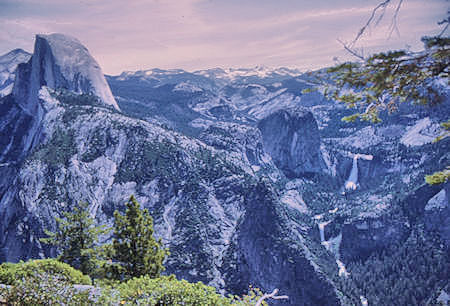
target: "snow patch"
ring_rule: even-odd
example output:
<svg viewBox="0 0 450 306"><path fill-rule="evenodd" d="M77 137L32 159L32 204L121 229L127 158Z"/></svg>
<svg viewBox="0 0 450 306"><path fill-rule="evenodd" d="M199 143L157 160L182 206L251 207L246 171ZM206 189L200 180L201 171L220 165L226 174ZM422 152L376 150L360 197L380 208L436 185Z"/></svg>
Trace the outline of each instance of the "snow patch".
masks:
<svg viewBox="0 0 450 306"><path fill-rule="evenodd" d="M329 213L333 214L337 212L338 211L338 207L335 208L331 210L329 210Z"/></svg>
<svg viewBox="0 0 450 306"><path fill-rule="evenodd" d="M252 165L251 167L254 172L256 172L260 171L261 167L256 165Z"/></svg>

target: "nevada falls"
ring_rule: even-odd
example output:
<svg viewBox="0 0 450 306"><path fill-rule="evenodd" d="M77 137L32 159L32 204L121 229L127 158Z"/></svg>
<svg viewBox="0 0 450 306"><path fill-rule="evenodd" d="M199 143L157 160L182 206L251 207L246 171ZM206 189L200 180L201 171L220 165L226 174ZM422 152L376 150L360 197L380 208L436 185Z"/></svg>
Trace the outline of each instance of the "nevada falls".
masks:
<svg viewBox="0 0 450 306"><path fill-rule="evenodd" d="M214 69L191 72L155 69L105 77L99 65L77 39L61 34L37 35L32 56L22 51L0 57L1 84L0 116L0 260L6 262L57 256L57 250L41 243L45 230L56 230L55 218L81 201L89 202L89 211L99 224L111 224L114 210L123 210L125 201L132 195L151 213L155 223L155 232L170 250L165 273L191 281L201 281L215 287L222 293L242 294L251 285L270 293L276 287L290 299L273 303L283 305L356 305L367 299L370 306L384 302L370 300L371 284L378 280L377 268L395 260L415 278L416 257L400 256L397 252L408 249L407 255L426 248L435 255L427 257L427 270L418 279L427 283L428 289L419 295L423 300L436 298L443 291L449 292L449 270L450 223L449 184L431 186L424 183L424 176L445 167L449 159L449 138L432 142L442 132L439 124L449 113L449 99L434 108L406 105L393 115L384 115L382 123L375 125L365 122L349 124L340 120L352 111L324 98L320 92L304 93L303 89L312 87L309 75L287 69ZM419 107L420 111L412 113L410 107Z"/></svg>

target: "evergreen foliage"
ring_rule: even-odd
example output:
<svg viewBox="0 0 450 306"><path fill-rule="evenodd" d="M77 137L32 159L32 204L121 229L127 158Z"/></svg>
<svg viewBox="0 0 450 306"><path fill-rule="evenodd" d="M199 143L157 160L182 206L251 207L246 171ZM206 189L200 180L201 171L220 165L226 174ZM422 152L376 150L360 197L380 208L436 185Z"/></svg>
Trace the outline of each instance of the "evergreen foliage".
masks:
<svg viewBox="0 0 450 306"><path fill-rule="evenodd" d="M450 177L450 166L445 167L447 168L440 171L434 172L433 174L425 176L425 180L428 184L433 185L440 184L444 183L448 181ZM444 132L439 136L435 139L435 142L441 141L443 139L449 136L450 136L450 119L445 122L441 123L442 128L444 129Z"/></svg>
<svg viewBox="0 0 450 306"><path fill-rule="evenodd" d="M64 130L57 128L53 134L52 137L48 143L40 145L33 154L32 159L36 158L43 161L48 164L51 169L55 171L61 167L61 165L68 165L70 159L77 151L74 138L73 131L71 130Z"/></svg>
<svg viewBox="0 0 450 306"><path fill-rule="evenodd" d="M200 282L196 283L190 283L184 280L179 281L174 276L165 276L158 278L152 278L147 275L138 277L121 284L116 288L119 293L118 296L108 295L113 297L113 303L129 305L230 305L229 300L217 293L215 288L207 286ZM106 303L111 303L111 299L107 298Z"/></svg>
<svg viewBox="0 0 450 306"><path fill-rule="evenodd" d="M424 37L423 41L425 45L425 50L415 53L403 50L375 54L362 62L347 62L327 70L324 78L329 79L332 85L326 84L325 97L344 103L350 108L358 109L355 113L342 119L346 121L354 121L359 118L379 123L379 110L387 110L392 113L398 109L399 103L407 101L428 105L435 105L442 101L445 96L445 91L439 81L448 79L449 75L450 55L450 38L432 37L433 38Z"/></svg>
<svg viewBox="0 0 450 306"><path fill-rule="evenodd" d="M450 166L445 169L441 171L436 172L430 175L426 175L425 178L426 182L431 185L440 184L444 183L448 181L450 177Z"/></svg>
<svg viewBox="0 0 450 306"><path fill-rule="evenodd" d="M140 205L132 195L126 205L125 215L120 214L118 210L114 212L114 232L112 248L112 258L114 262L112 269L114 278L121 280L128 280L134 277L138 277L146 275L151 278L157 278L164 269L163 263L165 256L169 254L168 249L163 249L161 239L156 240L153 234L153 220L147 209L141 210Z"/></svg>
<svg viewBox="0 0 450 306"><path fill-rule="evenodd" d="M134 278L113 287L103 289L103 293L99 300L99 304L110 305L147 305L151 306L162 305L180 305L193 306L202 305L227 306L231 305L240 306L253 306L264 294L257 288L250 288L248 294L241 296L233 296L225 297L219 294L214 287L208 286L201 282L191 283L184 280L178 280L172 275L153 278L146 275L138 278ZM268 306L264 300L261 305Z"/></svg>
<svg viewBox="0 0 450 306"><path fill-rule="evenodd" d="M0 265L0 283L6 285L13 285L18 281L31 277L36 274L41 274L46 273L54 275L59 275L59 277L64 278L67 283L74 284L81 284L90 285L91 283L89 276L85 275L67 264L54 259L40 259L38 260L30 260L26 262L12 263L4 263Z"/></svg>
<svg viewBox="0 0 450 306"><path fill-rule="evenodd" d="M6 287L0 287L1 305L22 306L36 306L59 305L95 305L95 298L89 295L89 291L80 291L63 275L59 274L55 274L39 271L18 280L13 285Z"/></svg>
<svg viewBox="0 0 450 306"><path fill-rule="evenodd" d="M95 226L94 221L89 212L89 203L83 202L74 207L73 212L63 212L64 218L55 217L58 227L56 232L52 232L47 230L45 232L49 238L42 238L41 241L57 247L61 253L58 258L61 261L70 265L85 274L93 276L97 275L103 264L105 255L104 248L98 244L99 235L110 231L103 226Z"/></svg>
<svg viewBox="0 0 450 306"><path fill-rule="evenodd" d="M360 296L366 297L371 305L429 305L431 296L446 287L450 278L450 258L447 249L441 245L440 241L429 236L425 237L421 230L417 229L413 231L407 241L402 245L393 246L389 249L372 255L366 261L348 264L347 268L350 273L349 278L339 278L340 289L355 305L360 303Z"/></svg>
<svg viewBox="0 0 450 306"><path fill-rule="evenodd" d="M450 38L446 37L435 36L422 38L424 45L424 50L420 52L401 50L375 54L361 62L347 62L328 69L321 75L319 83L325 87L324 94L327 98L346 104L348 108L357 110L341 119L347 122L354 122L359 119L376 123L381 121L379 115L381 110L386 110L390 113L397 111L400 103L407 102L432 106L440 103L448 98L448 86L450 59ZM438 184L446 182L450 172L446 169L425 177L428 184ZM450 123L448 121L441 124L445 132L435 140L437 141L449 136ZM450 16L441 23L450 23Z"/></svg>

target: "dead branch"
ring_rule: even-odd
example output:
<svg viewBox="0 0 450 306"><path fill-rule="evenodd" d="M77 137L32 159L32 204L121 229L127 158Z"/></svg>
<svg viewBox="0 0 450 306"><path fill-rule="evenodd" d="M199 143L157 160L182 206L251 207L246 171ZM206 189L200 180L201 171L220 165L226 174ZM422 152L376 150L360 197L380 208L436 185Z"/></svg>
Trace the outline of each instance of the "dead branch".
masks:
<svg viewBox="0 0 450 306"><path fill-rule="evenodd" d="M336 40L343 45L344 49L352 55L362 60L365 60L363 53L359 53L355 50L351 48L345 43L339 39Z"/></svg>
<svg viewBox="0 0 450 306"><path fill-rule="evenodd" d="M399 33L397 25L398 16L399 12L404 0L399 0L399 2L395 10L394 16L393 17L391 21L390 30L389 38L391 37L393 32L396 31L398 35L398 33Z"/></svg>
<svg viewBox="0 0 450 306"><path fill-rule="evenodd" d="M445 19L439 22L438 21L438 25L442 25L445 24L445 26L442 30L437 37L442 37L447 30L449 26L450 22L450 9L447 13L448 15Z"/></svg>
<svg viewBox="0 0 450 306"><path fill-rule="evenodd" d="M369 18L365 24L359 31L354 40L347 46L351 49L366 31L373 22L373 21L376 16L378 11L380 10L384 10L387 6L392 0L385 0L377 5L372 11L372 12ZM385 15L383 13L381 16Z"/></svg>
<svg viewBox="0 0 450 306"><path fill-rule="evenodd" d="M264 294L257 302L255 305L256 306L261 306L263 301L269 298L277 300L280 299L288 299L288 295L287 297L286 295L280 296L275 295L278 293L278 289L274 289L272 293L268 294Z"/></svg>
<svg viewBox="0 0 450 306"><path fill-rule="evenodd" d="M390 4L395 2L395 0L383 0L378 5L373 8L369 17L364 25L360 29L353 40L349 43L343 43L342 41L338 40L343 46L345 50L354 56L360 59L364 60L363 54L355 49L355 45L373 24L377 26L380 21L382 20L385 15L386 10ZM397 24L399 13L404 2L404 0L396 0L397 2L391 22L389 29L389 34L388 38L390 38L394 32L399 32ZM443 20L437 23L440 25L443 25L443 29L436 37L442 37L449 27L450 21L450 11L448 11L448 16Z"/></svg>

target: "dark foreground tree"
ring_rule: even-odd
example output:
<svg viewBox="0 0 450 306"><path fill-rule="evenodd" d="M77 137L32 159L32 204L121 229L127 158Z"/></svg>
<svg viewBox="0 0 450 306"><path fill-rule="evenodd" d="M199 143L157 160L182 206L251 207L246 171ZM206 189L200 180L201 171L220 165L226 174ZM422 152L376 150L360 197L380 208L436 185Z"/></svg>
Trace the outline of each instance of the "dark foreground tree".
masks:
<svg viewBox="0 0 450 306"><path fill-rule="evenodd" d="M161 239L156 240L153 234L153 220L147 209L141 210L140 205L132 195L126 205L125 216L116 211L114 213L114 232L112 250L112 258L114 262L112 266L114 278L120 280L128 280L132 278L147 275L152 278L157 278L164 269L163 262L168 253L168 249L163 249Z"/></svg>
<svg viewBox="0 0 450 306"><path fill-rule="evenodd" d="M79 270L84 274L92 276L96 276L99 269L104 262L104 253L103 248L98 244L99 235L107 233L109 230L102 226L95 226L95 222L89 212L89 203L79 203L73 210L73 212L63 212L63 218L55 217L58 227L56 232L45 230L48 238L42 238L41 241L51 245L56 246L61 253L58 257L60 261L66 263Z"/></svg>

